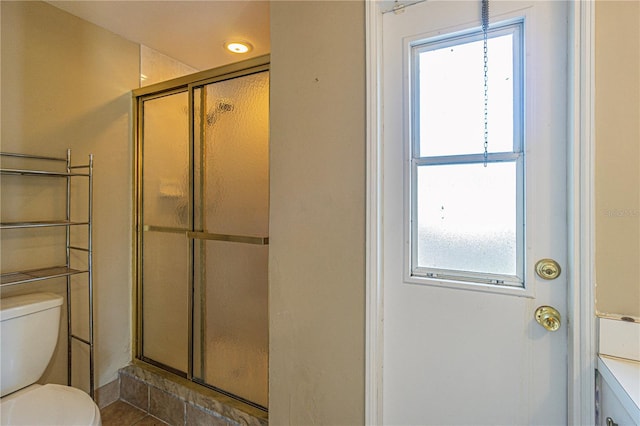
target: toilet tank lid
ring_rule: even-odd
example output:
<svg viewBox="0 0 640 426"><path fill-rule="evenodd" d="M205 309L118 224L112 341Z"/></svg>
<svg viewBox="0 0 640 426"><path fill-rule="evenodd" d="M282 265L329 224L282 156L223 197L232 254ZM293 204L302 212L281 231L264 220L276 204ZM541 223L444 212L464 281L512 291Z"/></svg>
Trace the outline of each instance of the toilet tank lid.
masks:
<svg viewBox="0 0 640 426"><path fill-rule="evenodd" d="M0 299L0 321L3 321L60 306L63 302L63 297L53 293L33 293L17 296L8 297Z"/></svg>

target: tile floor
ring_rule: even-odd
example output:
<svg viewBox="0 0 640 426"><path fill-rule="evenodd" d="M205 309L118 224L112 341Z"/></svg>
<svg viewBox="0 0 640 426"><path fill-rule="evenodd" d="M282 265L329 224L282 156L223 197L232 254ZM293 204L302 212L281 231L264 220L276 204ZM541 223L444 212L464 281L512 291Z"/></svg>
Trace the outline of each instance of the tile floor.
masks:
<svg viewBox="0 0 640 426"><path fill-rule="evenodd" d="M119 400L101 409L101 418L103 426L165 426L167 423L121 400Z"/></svg>

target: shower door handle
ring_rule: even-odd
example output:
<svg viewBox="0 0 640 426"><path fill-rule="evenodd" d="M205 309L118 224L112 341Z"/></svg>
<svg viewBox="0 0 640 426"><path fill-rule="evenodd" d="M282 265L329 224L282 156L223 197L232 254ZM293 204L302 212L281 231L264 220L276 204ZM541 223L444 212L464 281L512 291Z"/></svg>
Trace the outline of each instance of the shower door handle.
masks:
<svg viewBox="0 0 640 426"><path fill-rule="evenodd" d="M187 238L191 239L210 240L230 242L259 245L269 245L269 238L267 237L246 236L240 235L233 235L225 234L209 233L198 231L186 231Z"/></svg>

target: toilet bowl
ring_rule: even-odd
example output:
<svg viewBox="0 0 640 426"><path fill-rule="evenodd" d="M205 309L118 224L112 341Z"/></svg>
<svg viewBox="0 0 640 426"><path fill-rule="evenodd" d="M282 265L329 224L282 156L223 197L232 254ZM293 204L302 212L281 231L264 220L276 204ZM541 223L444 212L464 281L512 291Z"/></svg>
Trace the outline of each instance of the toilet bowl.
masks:
<svg viewBox="0 0 640 426"><path fill-rule="evenodd" d="M0 425L49 426L74 425L101 426L101 419L99 409L86 393L78 389L67 386L52 384L34 385L3 398L0 402Z"/></svg>
<svg viewBox="0 0 640 426"><path fill-rule="evenodd" d="M64 298L51 293L36 293L0 299L0 356L1 360L0 383L1 396L0 401L0 425L54 425L59 426L72 425L101 426L101 419L98 407L86 393L76 388L55 384L38 385L34 383L41 377L51 358L57 342L61 306Z"/></svg>

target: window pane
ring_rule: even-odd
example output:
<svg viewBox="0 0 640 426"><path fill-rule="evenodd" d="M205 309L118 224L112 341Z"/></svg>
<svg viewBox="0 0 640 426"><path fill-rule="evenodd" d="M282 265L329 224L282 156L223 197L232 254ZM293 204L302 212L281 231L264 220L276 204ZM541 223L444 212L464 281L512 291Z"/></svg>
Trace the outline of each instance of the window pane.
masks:
<svg viewBox="0 0 640 426"><path fill-rule="evenodd" d="M419 157L483 153L484 149L484 77L483 40L454 45L434 49L430 46L418 47L419 121L418 125L419 149ZM513 152L513 34L507 34L488 39L488 110L489 152Z"/></svg>
<svg viewBox="0 0 640 426"><path fill-rule="evenodd" d="M422 166L417 169L417 267L517 276L517 213L516 162L489 163L486 168L481 164L466 164L435 166Z"/></svg>

